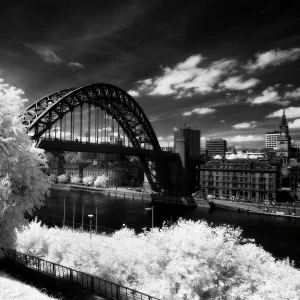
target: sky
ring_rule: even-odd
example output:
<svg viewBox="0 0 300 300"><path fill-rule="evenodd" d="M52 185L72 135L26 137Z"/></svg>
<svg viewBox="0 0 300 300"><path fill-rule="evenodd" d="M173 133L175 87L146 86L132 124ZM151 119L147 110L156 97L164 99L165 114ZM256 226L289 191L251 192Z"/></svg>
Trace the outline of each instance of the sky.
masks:
<svg viewBox="0 0 300 300"><path fill-rule="evenodd" d="M148 117L163 147L172 142L174 128L182 128L185 122L195 129L200 129L204 147L206 138L219 137L226 139L231 145L264 148L266 132L278 129L284 107L290 128L290 135L294 141L300 140L300 2L296 1L191 1L160 1L156 0L116 1L67 1L16 1L1 1L0 56L0 77L7 83L23 90L30 104L50 93L71 87L78 87L94 83L110 83L127 91L140 105Z"/></svg>

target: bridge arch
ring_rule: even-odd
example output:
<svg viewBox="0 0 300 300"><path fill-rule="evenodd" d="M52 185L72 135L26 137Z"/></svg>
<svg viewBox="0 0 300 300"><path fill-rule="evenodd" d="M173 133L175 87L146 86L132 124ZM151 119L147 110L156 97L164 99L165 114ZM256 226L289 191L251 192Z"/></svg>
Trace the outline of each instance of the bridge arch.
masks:
<svg viewBox="0 0 300 300"><path fill-rule="evenodd" d="M116 121L128 138L133 147L140 148L147 146L158 153L162 151L155 133L147 117L142 109L134 99L130 95L120 88L110 84L102 83L98 83L76 88L71 88L55 92L37 101L28 107L22 117L22 122L27 128L28 133L34 140L38 141L46 131L51 129L54 124L61 123L63 118L70 113L72 118L74 109L79 106L82 112L83 105L88 104L90 114L90 107L98 108L107 113L112 119ZM162 187L157 177L153 161L146 157L140 158L150 185L154 190L158 190ZM82 131L80 137L82 139Z"/></svg>

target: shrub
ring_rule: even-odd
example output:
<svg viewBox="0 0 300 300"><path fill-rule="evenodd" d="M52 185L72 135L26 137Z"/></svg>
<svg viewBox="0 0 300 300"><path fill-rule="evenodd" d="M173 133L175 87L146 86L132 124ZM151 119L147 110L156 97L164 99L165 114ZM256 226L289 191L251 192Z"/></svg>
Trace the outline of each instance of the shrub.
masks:
<svg viewBox="0 0 300 300"><path fill-rule="evenodd" d="M82 179L82 180L84 184L88 185L92 185L94 181L94 177L92 176L87 176Z"/></svg>
<svg viewBox="0 0 300 300"><path fill-rule="evenodd" d="M50 179L51 183L56 183L57 182L57 178L56 175L52 174L49 175L49 181Z"/></svg>
<svg viewBox="0 0 300 300"><path fill-rule="evenodd" d="M69 182L69 176L65 174L61 174L63 175L59 175L57 178L58 182L61 183L65 183Z"/></svg>
<svg viewBox="0 0 300 300"><path fill-rule="evenodd" d="M81 182L81 178L80 177L76 175L72 175L70 179L70 182L76 184L80 183Z"/></svg>
<svg viewBox="0 0 300 300"><path fill-rule="evenodd" d="M105 187L108 177L104 176L106 175L100 175L102 176L98 176L94 182L94 185L97 187Z"/></svg>
<svg viewBox="0 0 300 300"><path fill-rule="evenodd" d="M49 234L33 234L27 233L26 238L30 239L38 236L46 241L47 247L38 247L38 249L49 249L44 258L77 270L95 275L141 291L164 300L210 299L251 300L261 299L268 300L279 299L284 300L299 299L300 289L300 271L294 268L288 260L275 260L269 253L248 240L243 239L241 230L228 226L210 227L206 222L200 221L195 222L181 220L177 223L169 227L157 228L136 235L134 231L125 227L111 237L93 236L90 242L88 232L84 233L71 230L54 228L48 229ZM28 242L32 247L36 247L33 242ZM29 231L35 229L36 224ZM37 253L45 253L44 250Z"/></svg>

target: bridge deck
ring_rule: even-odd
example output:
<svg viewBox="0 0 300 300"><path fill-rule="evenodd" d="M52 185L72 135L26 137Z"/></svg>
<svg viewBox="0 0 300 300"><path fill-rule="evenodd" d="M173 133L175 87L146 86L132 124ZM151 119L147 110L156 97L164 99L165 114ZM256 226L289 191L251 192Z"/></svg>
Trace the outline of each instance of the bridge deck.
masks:
<svg viewBox="0 0 300 300"><path fill-rule="evenodd" d="M40 139L37 145L38 148L44 149L48 151L65 151L82 152L105 153L114 153L123 154L131 156L139 156L154 157L159 156L168 157L177 156L173 152L161 151L160 152L148 149L129 147L127 147L115 144L105 143L98 143L100 144L92 143L88 143L72 141L61 141L58 139Z"/></svg>

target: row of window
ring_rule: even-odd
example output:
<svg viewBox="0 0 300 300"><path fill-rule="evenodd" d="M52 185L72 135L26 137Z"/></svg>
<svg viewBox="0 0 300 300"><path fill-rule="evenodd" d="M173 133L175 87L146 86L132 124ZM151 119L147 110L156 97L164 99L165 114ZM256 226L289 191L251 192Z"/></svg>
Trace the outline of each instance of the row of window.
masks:
<svg viewBox="0 0 300 300"><path fill-rule="evenodd" d="M202 176L209 175L223 175L240 176L259 176L268 176L272 175L270 173L260 172L252 173L254 172L239 172L233 171L230 172L226 171L222 172L214 171L200 171L200 175L204 175Z"/></svg>
<svg viewBox="0 0 300 300"><path fill-rule="evenodd" d="M246 182L250 181L250 178L246 177L227 177L225 176L221 177L215 176L217 177L209 176L202 176L204 177L200 177L200 181L210 181L219 182L223 181L236 182ZM253 183L260 182L273 182L273 179L275 178L267 178L261 177L257 178L253 177L252 178L251 182L255 182Z"/></svg>
<svg viewBox="0 0 300 300"><path fill-rule="evenodd" d="M212 185L214 184L208 184L204 183L200 186L204 187L213 188L228 188L239 189L243 189L266 190L275 190L275 185L262 185L256 186L258 185L242 184L218 184Z"/></svg>
<svg viewBox="0 0 300 300"><path fill-rule="evenodd" d="M243 191L239 193L240 196L245 197L251 196L252 198L261 197L265 198L266 196L270 199L274 198L275 195L272 195L274 194L267 191L258 192L258 191ZM223 195L223 197L227 197L230 195L236 196L238 191L226 190L215 190L211 189L207 188L209 189L202 189L202 193L203 195L208 194L216 194L214 195L218 197L221 195Z"/></svg>

